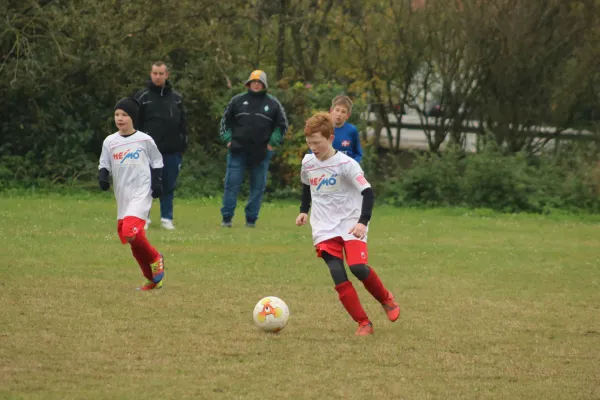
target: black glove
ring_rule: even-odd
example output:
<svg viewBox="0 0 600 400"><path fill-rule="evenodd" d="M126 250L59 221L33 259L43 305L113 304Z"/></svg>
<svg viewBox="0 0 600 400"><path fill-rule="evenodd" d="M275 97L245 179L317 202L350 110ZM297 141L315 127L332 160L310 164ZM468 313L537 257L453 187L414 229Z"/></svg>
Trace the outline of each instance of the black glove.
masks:
<svg viewBox="0 0 600 400"><path fill-rule="evenodd" d="M153 198L158 198L162 197L163 193L162 176L162 168L157 168L155 169L151 169L151 188L152 192L151 194Z"/></svg>
<svg viewBox="0 0 600 400"><path fill-rule="evenodd" d="M110 188L109 173L109 171L105 168L101 168L99 171L98 181L100 186L101 190L106 191Z"/></svg>

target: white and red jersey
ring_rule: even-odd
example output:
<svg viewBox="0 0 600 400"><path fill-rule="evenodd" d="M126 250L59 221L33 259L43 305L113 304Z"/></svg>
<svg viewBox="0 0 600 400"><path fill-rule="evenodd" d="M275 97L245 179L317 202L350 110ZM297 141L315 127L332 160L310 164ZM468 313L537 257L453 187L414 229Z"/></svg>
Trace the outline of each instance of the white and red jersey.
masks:
<svg viewBox="0 0 600 400"><path fill-rule="evenodd" d="M341 236L343 240L359 240L348 232L352 227L357 224L361 213L362 203L362 191L371 187L369 183L365 178L362 168L354 159L338 151L335 155L325 161L321 161L312 154L306 154L302 162L301 173L301 180L303 184L310 185L311 189L312 210L310 216L314 245L330 238Z"/></svg>
<svg viewBox="0 0 600 400"><path fill-rule="evenodd" d="M152 137L142 132L138 131L128 136L122 136L117 132L108 136L104 141L99 162L99 169L106 168L111 174L113 178L113 185L117 206L118 219L122 219L127 216L133 216L143 219L147 218L152 204L151 189L151 175L150 168L163 168L163 159Z"/></svg>

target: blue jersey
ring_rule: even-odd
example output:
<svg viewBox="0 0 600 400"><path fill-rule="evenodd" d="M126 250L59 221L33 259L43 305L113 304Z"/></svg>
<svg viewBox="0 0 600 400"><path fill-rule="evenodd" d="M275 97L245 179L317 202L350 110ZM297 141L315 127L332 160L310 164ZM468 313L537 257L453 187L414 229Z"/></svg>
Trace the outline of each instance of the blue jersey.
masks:
<svg viewBox="0 0 600 400"><path fill-rule="evenodd" d="M335 127L334 133L333 148L343 153L352 158L360 164L363 154L360 142L359 134L357 128L353 125L347 122L340 128Z"/></svg>

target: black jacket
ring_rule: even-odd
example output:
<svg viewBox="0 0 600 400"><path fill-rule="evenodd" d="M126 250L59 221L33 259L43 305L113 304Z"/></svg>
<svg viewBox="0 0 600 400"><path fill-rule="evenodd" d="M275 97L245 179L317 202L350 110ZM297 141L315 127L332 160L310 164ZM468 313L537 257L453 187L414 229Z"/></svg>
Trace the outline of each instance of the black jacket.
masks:
<svg viewBox="0 0 600 400"><path fill-rule="evenodd" d="M139 91L135 96L140 104L139 112L135 128L151 136L154 140L159 150L163 154L176 153L185 151L187 147L186 113L184 108L182 95L172 89L171 83L167 80L164 87L159 87L149 81L147 89Z"/></svg>
<svg viewBox="0 0 600 400"><path fill-rule="evenodd" d="M280 143L288 128L288 124L284 109L276 98L265 91L256 92L250 91L238 95L231 99L224 113L221 123L221 138L224 143L231 143L230 151L235 152L247 152L250 156L249 163L259 163L265 158L268 143L275 147Z"/></svg>

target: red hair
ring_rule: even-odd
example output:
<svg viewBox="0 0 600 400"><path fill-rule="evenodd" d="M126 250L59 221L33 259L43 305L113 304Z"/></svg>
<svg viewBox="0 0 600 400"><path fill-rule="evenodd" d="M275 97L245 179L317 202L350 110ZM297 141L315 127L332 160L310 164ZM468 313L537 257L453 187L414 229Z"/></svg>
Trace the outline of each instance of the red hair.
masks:
<svg viewBox="0 0 600 400"><path fill-rule="evenodd" d="M305 136L309 136L316 133L321 133L328 140L334 133L334 128L333 123L330 117L329 113L323 112L318 112L311 117L305 122L305 126L304 131Z"/></svg>

